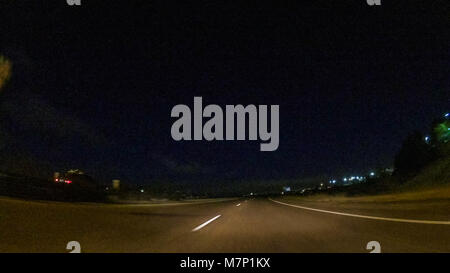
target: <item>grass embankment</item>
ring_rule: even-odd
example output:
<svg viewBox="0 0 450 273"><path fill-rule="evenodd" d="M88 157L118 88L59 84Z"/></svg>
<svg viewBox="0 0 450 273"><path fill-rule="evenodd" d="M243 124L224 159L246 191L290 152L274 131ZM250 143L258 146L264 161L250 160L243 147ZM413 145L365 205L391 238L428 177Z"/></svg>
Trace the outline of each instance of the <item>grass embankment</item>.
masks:
<svg viewBox="0 0 450 273"><path fill-rule="evenodd" d="M408 202L421 201L444 200L450 200L450 184L445 185L437 186L431 186L427 188L423 188L405 189L401 191L381 194L373 195L348 196L344 193L338 194L336 195L322 194L300 197L302 201L327 202L331 201L340 202L354 202L363 203L376 202L380 203L385 202Z"/></svg>

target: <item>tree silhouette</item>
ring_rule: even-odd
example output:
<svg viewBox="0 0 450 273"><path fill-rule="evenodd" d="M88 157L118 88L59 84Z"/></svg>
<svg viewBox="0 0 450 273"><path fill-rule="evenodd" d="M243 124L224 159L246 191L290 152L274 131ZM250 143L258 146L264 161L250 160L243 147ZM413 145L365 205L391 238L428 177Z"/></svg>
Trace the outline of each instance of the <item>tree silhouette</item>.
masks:
<svg viewBox="0 0 450 273"><path fill-rule="evenodd" d="M4 57L5 56L0 55L0 92L10 77L11 75L11 66L12 66L10 61Z"/></svg>
<svg viewBox="0 0 450 273"><path fill-rule="evenodd" d="M432 148L425 142L424 137L420 132L414 130L404 141L400 150L396 156L394 161L395 171L396 174L404 175L416 173L418 171L434 159Z"/></svg>

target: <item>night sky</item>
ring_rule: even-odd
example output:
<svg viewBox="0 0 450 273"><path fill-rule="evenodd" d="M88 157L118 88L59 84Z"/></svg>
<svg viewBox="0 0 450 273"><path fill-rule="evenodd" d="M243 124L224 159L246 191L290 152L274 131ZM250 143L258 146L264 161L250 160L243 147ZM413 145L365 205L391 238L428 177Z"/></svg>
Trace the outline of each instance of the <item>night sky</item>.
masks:
<svg viewBox="0 0 450 273"><path fill-rule="evenodd" d="M50 5L44 1L2 1L0 9L0 53L13 61L13 77L0 96L3 165L13 153L32 158L48 172L78 168L100 179L120 178L125 181L144 183L149 180L163 178L192 180L227 179L279 179L366 172L377 167L390 167L403 139L416 128L426 134L432 120L450 109L450 3L446 1L383 1L380 7L368 7L365 0L351 1L296 1L266 5L260 2L222 1L169 2L131 1L82 1L82 7L70 7L62 0ZM171 108L178 104L188 104L193 110L193 96L203 96L203 104L280 105L280 146L275 152L259 152L260 141L192 141L176 142L171 138L170 129L175 119L170 117Z"/></svg>

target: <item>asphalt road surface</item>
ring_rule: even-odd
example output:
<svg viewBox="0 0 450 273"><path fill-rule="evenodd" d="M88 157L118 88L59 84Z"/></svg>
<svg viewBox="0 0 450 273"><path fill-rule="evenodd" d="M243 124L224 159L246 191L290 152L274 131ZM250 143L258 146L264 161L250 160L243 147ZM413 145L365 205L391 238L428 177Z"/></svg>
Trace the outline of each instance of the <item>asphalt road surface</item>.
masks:
<svg viewBox="0 0 450 273"><path fill-rule="evenodd" d="M69 252L66 248L68 241L78 241L81 246L81 252L370 252L366 248L368 241L379 241L382 252L450 252L450 214L448 201L432 204L372 205L362 205L354 204L344 207L330 203L322 204L302 204L283 199L276 199L284 203L278 203L268 199L244 199L220 202L197 204L171 205L109 205L27 201L10 199L0 199L0 252ZM430 220L426 223L396 221L399 219ZM378 217L373 219L359 216Z"/></svg>

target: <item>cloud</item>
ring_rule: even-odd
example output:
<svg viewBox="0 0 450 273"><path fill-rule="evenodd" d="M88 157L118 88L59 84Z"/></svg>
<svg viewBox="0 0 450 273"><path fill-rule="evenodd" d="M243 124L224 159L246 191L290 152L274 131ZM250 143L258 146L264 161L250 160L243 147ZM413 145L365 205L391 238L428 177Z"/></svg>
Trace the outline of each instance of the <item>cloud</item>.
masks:
<svg viewBox="0 0 450 273"><path fill-rule="evenodd" d="M179 174L192 174L190 175L199 174L203 174L209 171L208 170L208 169L203 167L199 164L195 162L188 163L180 162L174 160L167 156L164 156L155 154L151 157L159 162L170 171Z"/></svg>
<svg viewBox="0 0 450 273"><path fill-rule="evenodd" d="M1 103L1 110L14 124L24 130L31 130L41 135L51 135L60 138L69 138L73 137L82 139L88 142L89 144L94 145L106 142L106 138L82 121L64 110L58 109L36 94L24 91L16 91L14 95L7 98Z"/></svg>

